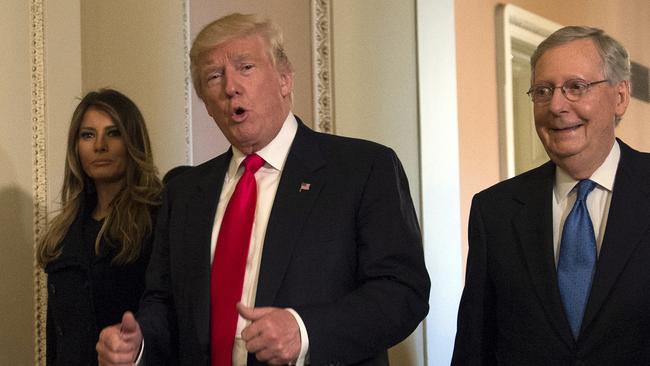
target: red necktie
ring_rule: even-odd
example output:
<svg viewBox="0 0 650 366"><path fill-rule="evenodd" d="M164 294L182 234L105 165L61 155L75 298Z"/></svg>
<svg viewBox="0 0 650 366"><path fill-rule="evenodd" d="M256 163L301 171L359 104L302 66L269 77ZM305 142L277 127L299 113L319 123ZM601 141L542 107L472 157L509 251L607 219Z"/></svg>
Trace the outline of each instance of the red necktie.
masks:
<svg viewBox="0 0 650 366"><path fill-rule="evenodd" d="M241 300L245 268L250 242L256 204L257 188L254 173L264 164L264 160L256 154L246 156L243 162L245 170L238 182L234 192L229 201L222 220L216 246L211 273L211 366L232 366L232 354L238 316L235 304Z"/></svg>

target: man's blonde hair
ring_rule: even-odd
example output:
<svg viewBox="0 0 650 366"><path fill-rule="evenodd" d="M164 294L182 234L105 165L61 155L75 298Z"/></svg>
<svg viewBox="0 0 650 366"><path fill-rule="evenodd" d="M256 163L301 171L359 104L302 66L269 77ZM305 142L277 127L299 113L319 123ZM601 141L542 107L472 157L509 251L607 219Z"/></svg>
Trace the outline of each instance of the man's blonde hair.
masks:
<svg viewBox="0 0 650 366"><path fill-rule="evenodd" d="M199 72L199 62L204 55L223 43L235 38L256 35L260 35L268 46L269 55L273 64L277 70L284 72L292 72L293 68L284 50L283 35L281 29L269 19L262 18L253 14L246 14L234 13L218 19L205 26L196 37L190 51L190 64L192 80L196 92L202 99L202 87Z"/></svg>

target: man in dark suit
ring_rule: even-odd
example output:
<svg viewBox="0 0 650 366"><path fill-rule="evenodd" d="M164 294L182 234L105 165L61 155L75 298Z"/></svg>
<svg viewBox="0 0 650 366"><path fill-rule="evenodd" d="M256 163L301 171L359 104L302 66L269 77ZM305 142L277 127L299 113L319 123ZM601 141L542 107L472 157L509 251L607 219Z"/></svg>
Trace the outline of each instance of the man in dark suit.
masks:
<svg viewBox="0 0 650 366"><path fill-rule="evenodd" d="M529 91L533 103L536 129L551 161L539 167L480 192L473 198L469 227L469 248L465 287L460 304L453 365L650 365L650 199L650 155L636 151L615 138L615 127L625 112L629 102L630 61L624 47L601 30L588 27L564 27L541 43L531 58L532 86Z"/></svg>
<svg viewBox="0 0 650 366"><path fill-rule="evenodd" d="M394 152L379 144L313 132L290 112L293 70L283 50L281 34L271 22L252 16L233 14L209 24L195 39L190 55L194 87L212 117L233 146L226 153L186 172L169 183L158 218L155 242L147 279L147 288L136 320L127 312L121 324L104 329L97 346L101 365L131 364L140 352L138 363L150 364L213 365L309 364L314 365L388 365L386 350L409 335L428 312L429 279L424 264L420 233L405 174ZM212 307L223 299L211 287L224 285L214 263L221 263L219 248L229 244L221 241L232 198L238 195L239 183L250 172L241 167L253 155L263 158L259 171L252 170L257 188L256 206L247 250L240 303L227 306L238 318L225 347L215 344L215 332L224 329ZM219 353L227 355L227 360L217 364Z"/></svg>

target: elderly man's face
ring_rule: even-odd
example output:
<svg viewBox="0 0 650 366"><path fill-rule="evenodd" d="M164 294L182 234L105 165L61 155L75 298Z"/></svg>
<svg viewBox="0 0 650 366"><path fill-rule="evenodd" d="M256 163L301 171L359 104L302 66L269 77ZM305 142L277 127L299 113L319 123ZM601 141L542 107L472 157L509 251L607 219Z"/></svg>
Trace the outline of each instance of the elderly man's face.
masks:
<svg viewBox="0 0 650 366"><path fill-rule="evenodd" d="M568 166L597 168L607 156L614 142L615 117L624 115L629 99L629 90L626 81L615 85L606 82L592 85L589 89L578 101L572 102L565 98L560 89L555 90L551 100L546 103L534 103L535 124L539 137L551 159L566 170ZM561 86L566 80L581 79L589 83L604 79L600 57L591 39L580 39L548 50L540 58L535 66L533 85L547 84L553 86Z"/></svg>
<svg viewBox="0 0 650 366"><path fill-rule="evenodd" d="M200 82L203 100L210 115L215 121L230 143L246 154L250 154L263 148L276 136L289 112L293 77L291 72L280 71L274 66L270 57L268 44L258 34L232 39L221 44L201 58L199 68Z"/></svg>

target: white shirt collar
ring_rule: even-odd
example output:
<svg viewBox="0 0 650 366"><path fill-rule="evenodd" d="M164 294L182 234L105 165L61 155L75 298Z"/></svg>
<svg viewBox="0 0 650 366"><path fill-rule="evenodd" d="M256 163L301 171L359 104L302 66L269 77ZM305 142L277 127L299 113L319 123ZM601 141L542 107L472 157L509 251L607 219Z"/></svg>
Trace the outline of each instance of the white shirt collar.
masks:
<svg viewBox="0 0 650 366"><path fill-rule="evenodd" d="M264 166L272 168L281 172L285 163L292 143L297 131L298 125L297 121L292 112L289 112L280 130L274 139L262 149L255 153L263 158L265 162ZM232 147L233 155L227 172L228 178L234 177L238 169L246 155L233 146Z"/></svg>
<svg viewBox="0 0 650 366"><path fill-rule="evenodd" d="M589 179L593 181L603 188L610 192L614 189L613 188L616 172L620 158L620 147L617 141L615 141L605 161L596 170ZM578 181L574 179L566 172L556 165L555 183L554 186L555 199L558 202L566 198Z"/></svg>

